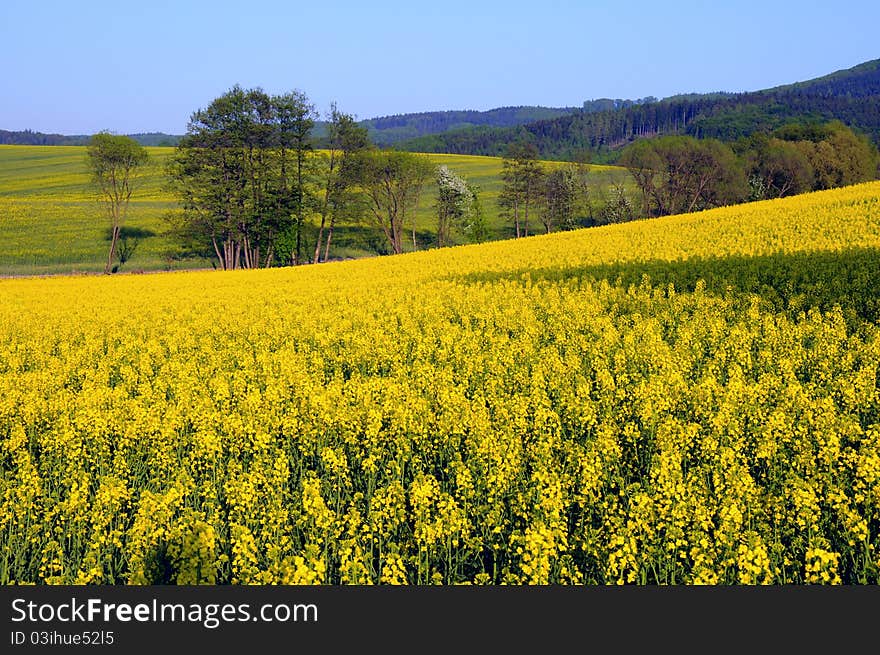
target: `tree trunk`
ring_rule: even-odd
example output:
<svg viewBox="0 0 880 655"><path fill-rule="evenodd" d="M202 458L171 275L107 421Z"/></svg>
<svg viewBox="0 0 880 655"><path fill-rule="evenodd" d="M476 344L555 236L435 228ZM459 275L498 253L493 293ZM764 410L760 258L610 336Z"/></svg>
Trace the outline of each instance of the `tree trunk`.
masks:
<svg viewBox="0 0 880 655"><path fill-rule="evenodd" d="M689 205L686 213L690 213L694 211L697 201L701 198L703 191L708 183L708 179L709 178L705 177L700 179L697 189Z"/></svg>
<svg viewBox="0 0 880 655"><path fill-rule="evenodd" d="M302 240L302 231L304 219L303 216L303 185L302 176L303 154L300 149L297 154L297 227L296 248L294 264L299 265L301 260Z"/></svg>
<svg viewBox="0 0 880 655"><path fill-rule="evenodd" d="M419 186L416 190L414 203L411 209L412 217L412 231L413 251L417 250L416 233L416 223L415 223L421 195L421 189Z"/></svg>
<svg viewBox="0 0 880 655"><path fill-rule="evenodd" d="M243 268L251 268L250 253L250 244L249 240L247 236L244 237L243 254Z"/></svg>
<svg viewBox="0 0 880 655"><path fill-rule="evenodd" d="M104 274L110 274L112 267L113 260L120 231L118 223L113 225L111 233L111 243L107 263L105 267Z"/></svg>
<svg viewBox="0 0 880 655"><path fill-rule="evenodd" d="M321 211L321 219L319 228L314 256L314 263L317 264L320 260L320 253L326 221L326 218L329 211L331 189L334 183L334 179L333 175L336 167L336 162L335 151L331 148L329 156L328 171L325 187L324 198Z"/></svg>
<svg viewBox="0 0 880 655"><path fill-rule="evenodd" d="M214 250L220 264L221 268L225 270L225 265L223 257L220 252L220 250L215 236L212 235L211 239Z"/></svg>
<svg viewBox="0 0 880 655"><path fill-rule="evenodd" d="M331 217L329 226L328 230L327 239L325 245L323 261L327 261L329 257L329 253L335 222L335 213Z"/></svg>
<svg viewBox="0 0 880 655"><path fill-rule="evenodd" d="M324 227L325 227L326 216L322 211L321 217L321 221L319 227L314 254L313 263L319 263L319 258L323 236Z"/></svg>
<svg viewBox="0 0 880 655"><path fill-rule="evenodd" d="M520 227L518 205L518 200L514 199L514 218L515 222L516 238L520 238L521 234L520 231Z"/></svg>

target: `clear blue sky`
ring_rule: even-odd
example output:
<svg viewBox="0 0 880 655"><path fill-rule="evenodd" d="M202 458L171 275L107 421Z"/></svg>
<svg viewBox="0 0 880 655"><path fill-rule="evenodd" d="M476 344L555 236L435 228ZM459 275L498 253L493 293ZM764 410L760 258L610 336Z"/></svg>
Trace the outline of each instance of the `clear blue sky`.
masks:
<svg viewBox="0 0 880 655"><path fill-rule="evenodd" d="M0 129L82 134L105 129L120 133L155 131L183 134L190 114L236 84L277 93L299 88L323 114L335 99L340 109L364 118L399 113L448 109L485 109L509 105L575 106L595 97L633 98L691 92L753 90L814 77L880 57L880 1L849 2L670 2L630 0L588 2L537 0L531 2L480 0L317 2L251 1L146 2L1 0L0 9Z"/></svg>

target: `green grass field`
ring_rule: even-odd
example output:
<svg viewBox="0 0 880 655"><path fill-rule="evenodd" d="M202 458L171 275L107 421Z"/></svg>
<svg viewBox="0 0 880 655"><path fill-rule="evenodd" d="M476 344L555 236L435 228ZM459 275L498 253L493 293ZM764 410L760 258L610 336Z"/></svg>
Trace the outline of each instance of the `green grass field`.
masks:
<svg viewBox="0 0 880 655"><path fill-rule="evenodd" d="M85 162L85 148L76 146L0 146L0 275L95 272L102 270L108 246L108 224L90 189ZM177 205L164 187L163 165L173 148L147 148L151 156L150 170L132 200L126 227L137 239L136 251L121 271L197 268L209 267L211 262L201 259L174 259L169 256L176 251L174 243L163 234L166 228L163 216ZM448 167L481 189L480 198L493 239L511 236L511 227L498 215L497 198L500 188L501 160L497 158L440 154L430 156L431 160ZM369 242L381 243L380 232L364 225L344 225L335 233L332 257L344 258L370 255ZM433 206L436 188L430 183L423 194L417 217L417 241L421 249L434 244ZM596 189L605 188L626 175L620 168L596 166L591 171ZM557 162L548 162L547 166L559 166Z"/></svg>

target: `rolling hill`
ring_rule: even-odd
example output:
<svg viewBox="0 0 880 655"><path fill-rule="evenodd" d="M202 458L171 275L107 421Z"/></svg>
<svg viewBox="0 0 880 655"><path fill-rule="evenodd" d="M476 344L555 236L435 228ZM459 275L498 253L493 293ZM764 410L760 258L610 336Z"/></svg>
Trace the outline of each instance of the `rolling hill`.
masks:
<svg viewBox="0 0 880 655"><path fill-rule="evenodd" d="M484 126L493 127L512 127L542 120L548 120L575 113L577 108L553 108L533 106L518 106L497 108L485 111L464 110L460 111L438 111L403 114L373 118L359 121L368 130L368 134L372 142L380 146L392 146L405 140L452 130ZM323 123L317 123L315 133L319 139L323 132Z"/></svg>

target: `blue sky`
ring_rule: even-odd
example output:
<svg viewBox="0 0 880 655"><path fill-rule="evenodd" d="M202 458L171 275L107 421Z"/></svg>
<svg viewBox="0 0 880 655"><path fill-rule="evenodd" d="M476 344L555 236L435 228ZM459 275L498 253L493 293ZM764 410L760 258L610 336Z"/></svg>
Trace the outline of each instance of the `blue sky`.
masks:
<svg viewBox="0 0 880 655"><path fill-rule="evenodd" d="M108 130L121 133L153 131L184 133L189 115L237 83L275 93L301 89L323 114L335 100L340 109L362 118L399 113L448 109L485 109L509 105L579 106L586 99L661 97L683 92L746 91L807 79L880 57L880 2L659 2L481 1L437 0L430 2L286 2L278 1L144 2L4 0L0 4L0 129L29 129L70 134Z"/></svg>

